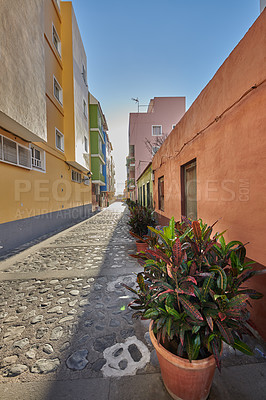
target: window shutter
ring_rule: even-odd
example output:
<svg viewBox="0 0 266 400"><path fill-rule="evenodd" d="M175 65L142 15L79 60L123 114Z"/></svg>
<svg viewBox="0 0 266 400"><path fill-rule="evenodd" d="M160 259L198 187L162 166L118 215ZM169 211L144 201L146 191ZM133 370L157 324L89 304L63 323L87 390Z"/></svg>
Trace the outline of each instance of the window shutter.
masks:
<svg viewBox="0 0 266 400"><path fill-rule="evenodd" d="M28 149L18 145L19 163L19 165L29 168L31 168L31 156L30 149Z"/></svg>
<svg viewBox="0 0 266 400"><path fill-rule="evenodd" d="M0 160L2 160L2 152L3 148L2 143L2 136L0 136Z"/></svg>
<svg viewBox="0 0 266 400"><path fill-rule="evenodd" d="M12 163L17 164L17 148L16 143L6 138L3 138L3 143L4 157L4 161L6 161Z"/></svg>

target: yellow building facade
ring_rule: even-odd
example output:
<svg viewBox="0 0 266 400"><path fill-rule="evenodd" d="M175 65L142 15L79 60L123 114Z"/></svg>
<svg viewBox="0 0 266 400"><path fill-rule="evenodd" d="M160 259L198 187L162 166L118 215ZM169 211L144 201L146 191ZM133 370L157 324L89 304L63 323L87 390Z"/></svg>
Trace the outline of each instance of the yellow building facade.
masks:
<svg viewBox="0 0 266 400"><path fill-rule="evenodd" d="M77 221L91 215L91 197L89 133L87 72L87 59L71 2L60 2L60 0L29 0L19 7L20 0L12 0L12 2L0 2L0 35L3 39L3 52L0 58L0 179L1 186L0 207L0 255L7 253L16 247L45 234L64 228ZM17 30L7 31L7 26L16 26Z"/></svg>

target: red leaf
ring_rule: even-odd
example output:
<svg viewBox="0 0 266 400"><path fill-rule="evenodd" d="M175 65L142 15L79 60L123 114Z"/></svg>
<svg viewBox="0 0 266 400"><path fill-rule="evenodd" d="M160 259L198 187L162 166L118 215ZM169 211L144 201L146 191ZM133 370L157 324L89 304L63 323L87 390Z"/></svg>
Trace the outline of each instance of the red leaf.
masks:
<svg viewBox="0 0 266 400"><path fill-rule="evenodd" d="M174 290L169 289L167 290L162 292L158 294L158 297L166 293L174 293Z"/></svg>
<svg viewBox="0 0 266 400"><path fill-rule="evenodd" d="M187 225L187 226L191 227L191 222L187 217L183 216L181 216L181 221Z"/></svg>
<svg viewBox="0 0 266 400"><path fill-rule="evenodd" d="M173 274L172 276L171 265L169 264L167 264L167 272L169 276L173 279L174 279Z"/></svg>
<svg viewBox="0 0 266 400"><path fill-rule="evenodd" d="M215 322L218 327L220 332L223 337L229 344L233 344L234 343L234 339L233 337L230 329L222 324L219 320L216 320Z"/></svg>
<svg viewBox="0 0 266 400"><path fill-rule="evenodd" d="M182 257L181 243L178 237L176 241L174 244L172 249L174 261L174 265L177 266L179 265Z"/></svg>
<svg viewBox="0 0 266 400"><path fill-rule="evenodd" d="M207 315L206 318L206 320L211 330L212 332L213 330L213 321L211 316Z"/></svg>
<svg viewBox="0 0 266 400"><path fill-rule="evenodd" d="M218 315L221 321L224 321L222 320L226 319L226 315L224 313L220 312L219 311Z"/></svg>
<svg viewBox="0 0 266 400"><path fill-rule="evenodd" d="M196 263L194 262L193 262L190 268L190 275L194 275L196 273L197 267Z"/></svg>
<svg viewBox="0 0 266 400"><path fill-rule="evenodd" d="M200 240L201 238L201 229L200 225L198 221L193 221L192 223L192 227L194 234L196 238L196 239Z"/></svg>
<svg viewBox="0 0 266 400"><path fill-rule="evenodd" d="M179 297L179 300L182 304L185 309L190 315L196 319L201 320L203 320L203 318L199 311L195 308L191 302L182 297Z"/></svg>
<svg viewBox="0 0 266 400"><path fill-rule="evenodd" d="M166 262L167 264L170 263L170 259L161 251L158 249L154 250L150 250L148 249L144 251L146 252L144 253L149 254L160 260L160 259Z"/></svg>

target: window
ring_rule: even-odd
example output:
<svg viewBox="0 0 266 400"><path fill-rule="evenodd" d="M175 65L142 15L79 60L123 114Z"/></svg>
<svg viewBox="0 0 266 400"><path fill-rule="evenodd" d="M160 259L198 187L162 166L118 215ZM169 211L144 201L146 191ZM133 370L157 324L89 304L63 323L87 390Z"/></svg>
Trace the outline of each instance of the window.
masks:
<svg viewBox="0 0 266 400"><path fill-rule="evenodd" d="M88 141L87 137L84 136L84 148L86 153L88 153Z"/></svg>
<svg viewBox="0 0 266 400"><path fill-rule="evenodd" d="M56 3L59 10L60 10L60 0L55 0L55 4Z"/></svg>
<svg viewBox="0 0 266 400"><path fill-rule="evenodd" d="M82 75L85 85L87 86L86 71L85 65L83 63L82 68Z"/></svg>
<svg viewBox="0 0 266 400"><path fill-rule="evenodd" d="M86 119L87 119L87 110L88 110L86 101L83 99L83 113Z"/></svg>
<svg viewBox="0 0 266 400"><path fill-rule="evenodd" d="M34 145L31 145L31 157L32 167L33 169L45 171L45 151L39 148Z"/></svg>
<svg viewBox="0 0 266 400"><path fill-rule="evenodd" d="M160 125L153 125L152 128L152 136L162 136L162 126Z"/></svg>
<svg viewBox="0 0 266 400"><path fill-rule="evenodd" d="M163 176L158 179L158 202L159 210L164 211L164 176Z"/></svg>
<svg viewBox="0 0 266 400"><path fill-rule="evenodd" d="M53 81L54 89L54 95L55 97L62 106L63 102L63 92L61 87L55 77L54 78L54 83Z"/></svg>
<svg viewBox="0 0 266 400"><path fill-rule="evenodd" d="M102 153L102 141L99 135L98 139L99 153Z"/></svg>
<svg viewBox="0 0 266 400"><path fill-rule="evenodd" d="M143 190L142 188L143 194L143 206L146 206L146 201L145 196L146 198L145 193L145 185L143 185Z"/></svg>
<svg viewBox="0 0 266 400"><path fill-rule="evenodd" d="M142 206L142 187L139 187L139 194L138 192L139 196L139 202Z"/></svg>
<svg viewBox="0 0 266 400"><path fill-rule="evenodd" d="M181 167L181 214L196 221L197 217L197 191L196 168L196 160L192 160L192 161L182 166Z"/></svg>
<svg viewBox="0 0 266 400"><path fill-rule="evenodd" d="M74 170L71 170L71 177L72 181L79 183L81 183L81 173L78 172Z"/></svg>
<svg viewBox="0 0 266 400"><path fill-rule="evenodd" d="M148 182L147 185L147 206L148 208L151 204L150 203L150 182Z"/></svg>
<svg viewBox="0 0 266 400"><path fill-rule="evenodd" d="M103 174L103 166L104 165L100 164L100 173Z"/></svg>
<svg viewBox="0 0 266 400"><path fill-rule="evenodd" d="M60 150L60 151L64 151L64 136L56 127L55 132L55 140L56 148Z"/></svg>
<svg viewBox="0 0 266 400"><path fill-rule="evenodd" d="M52 25L52 35L53 43L57 51L61 58L61 42L54 25Z"/></svg>
<svg viewBox="0 0 266 400"><path fill-rule="evenodd" d="M101 116L99 110L98 111L98 126L99 130L103 131L102 130L102 123Z"/></svg>
<svg viewBox="0 0 266 400"><path fill-rule="evenodd" d="M12 164L29 169L31 169L31 156L30 149L26 147L21 145L16 142L1 135L0 136L0 161Z"/></svg>
<svg viewBox="0 0 266 400"><path fill-rule="evenodd" d="M154 156L157 152L159 150L159 146L152 146L152 156Z"/></svg>

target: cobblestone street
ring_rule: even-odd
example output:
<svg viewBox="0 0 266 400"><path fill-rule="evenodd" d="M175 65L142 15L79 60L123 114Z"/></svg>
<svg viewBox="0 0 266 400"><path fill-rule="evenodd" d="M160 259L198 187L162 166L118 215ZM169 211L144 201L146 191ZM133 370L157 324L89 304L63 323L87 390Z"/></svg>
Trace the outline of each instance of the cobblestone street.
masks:
<svg viewBox="0 0 266 400"><path fill-rule="evenodd" d="M119 400L170 399L161 382L157 358L149 339L147 322L132 320L132 312L126 308L132 296L120 283L134 287L135 277L134 272L139 271L139 265L128 255L135 252L135 242L128 233L127 216L122 203L115 203L111 206L87 220L15 256L0 263L0 380L0 398L16 400L55 400L60 399ZM252 367L252 381L257 381L257 389L265 372L265 359L231 355L224 365L228 367L223 370L226 380L230 374L230 368L237 368L246 379L243 390L248 390L250 380L248 366ZM236 399L240 397L227 397L227 391L218 375L211 394L211 399ZM253 397L249 387L249 394L241 399L254 399L263 397Z"/></svg>

